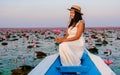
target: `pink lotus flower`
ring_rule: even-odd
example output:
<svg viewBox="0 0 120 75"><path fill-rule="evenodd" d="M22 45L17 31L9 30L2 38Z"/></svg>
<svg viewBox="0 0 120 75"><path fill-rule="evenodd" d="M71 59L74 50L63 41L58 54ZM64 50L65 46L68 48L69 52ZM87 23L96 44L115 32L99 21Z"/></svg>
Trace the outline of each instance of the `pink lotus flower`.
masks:
<svg viewBox="0 0 120 75"><path fill-rule="evenodd" d="M60 33L62 31L59 29L54 29L53 32Z"/></svg>
<svg viewBox="0 0 120 75"><path fill-rule="evenodd" d="M112 64L113 62L113 60L104 60L104 62L108 65Z"/></svg>

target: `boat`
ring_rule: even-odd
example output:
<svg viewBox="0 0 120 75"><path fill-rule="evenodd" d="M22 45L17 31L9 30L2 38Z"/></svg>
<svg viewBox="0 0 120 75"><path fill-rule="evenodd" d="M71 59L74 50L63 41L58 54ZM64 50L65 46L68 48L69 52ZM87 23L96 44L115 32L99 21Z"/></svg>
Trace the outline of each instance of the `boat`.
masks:
<svg viewBox="0 0 120 75"><path fill-rule="evenodd" d="M61 61L60 63L60 58L59 53L58 53L48 56L41 61L31 72L30 71L28 75L116 75L107 64L105 64L103 60L98 56L91 53L86 50L85 49L82 57L81 60L81 65L77 66L62 66Z"/></svg>

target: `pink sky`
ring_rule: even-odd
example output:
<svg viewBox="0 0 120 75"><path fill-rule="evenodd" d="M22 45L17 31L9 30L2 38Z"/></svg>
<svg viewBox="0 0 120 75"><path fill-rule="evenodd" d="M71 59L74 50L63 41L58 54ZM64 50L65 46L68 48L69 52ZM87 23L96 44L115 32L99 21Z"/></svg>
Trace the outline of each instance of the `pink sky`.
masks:
<svg viewBox="0 0 120 75"><path fill-rule="evenodd" d="M69 11L67 11L67 8L69 8L74 4L80 5L84 14L83 18L84 18L87 27L95 26L120 26L120 8L119 10L120 4L120 0L41 0L43 1L39 0L0 0L0 25L1 29L3 27L65 27L67 26L67 22L69 19Z"/></svg>

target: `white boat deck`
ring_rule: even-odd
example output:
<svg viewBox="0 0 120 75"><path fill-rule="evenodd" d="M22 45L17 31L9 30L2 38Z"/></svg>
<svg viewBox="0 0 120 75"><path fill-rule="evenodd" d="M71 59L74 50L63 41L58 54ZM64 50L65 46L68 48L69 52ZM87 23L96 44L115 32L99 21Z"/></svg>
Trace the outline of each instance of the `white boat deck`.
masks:
<svg viewBox="0 0 120 75"><path fill-rule="evenodd" d="M54 54L54 55L47 56L44 60L39 63L28 75L44 75L51 65L55 60L58 56L58 54Z"/></svg>

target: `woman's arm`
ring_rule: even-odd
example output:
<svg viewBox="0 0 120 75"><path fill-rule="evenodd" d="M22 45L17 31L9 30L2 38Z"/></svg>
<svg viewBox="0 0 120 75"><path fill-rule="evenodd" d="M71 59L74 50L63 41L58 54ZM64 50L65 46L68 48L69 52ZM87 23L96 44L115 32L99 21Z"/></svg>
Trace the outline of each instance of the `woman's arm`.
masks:
<svg viewBox="0 0 120 75"><path fill-rule="evenodd" d="M62 38L55 38L55 41L58 43L64 42L62 41L68 37L68 30L67 28L65 36Z"/></svg>

